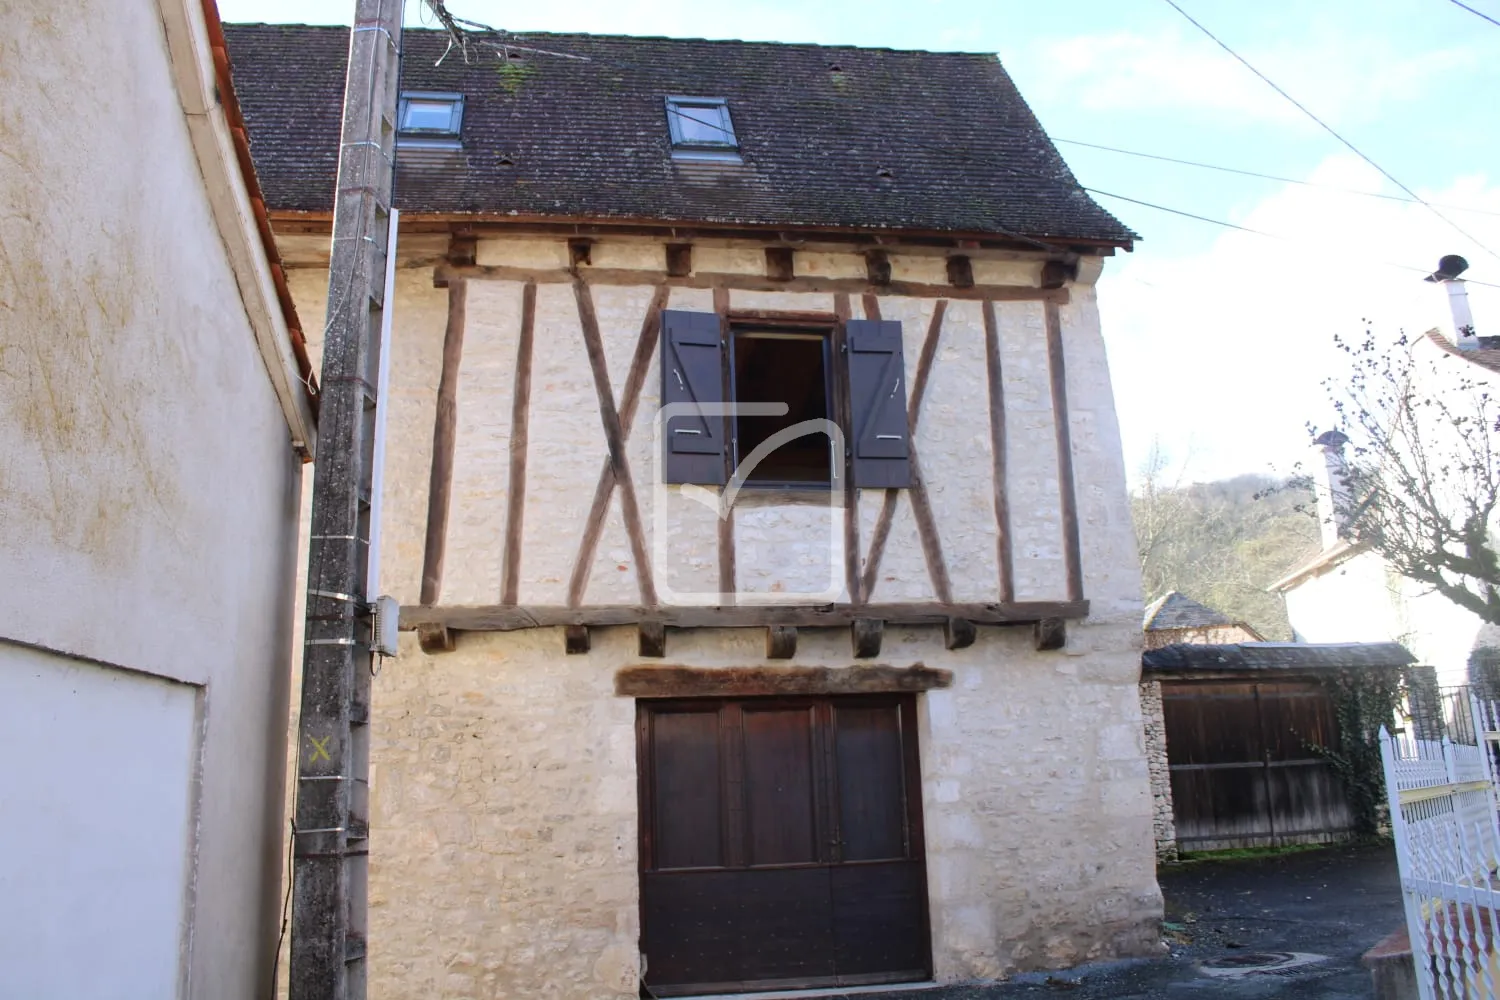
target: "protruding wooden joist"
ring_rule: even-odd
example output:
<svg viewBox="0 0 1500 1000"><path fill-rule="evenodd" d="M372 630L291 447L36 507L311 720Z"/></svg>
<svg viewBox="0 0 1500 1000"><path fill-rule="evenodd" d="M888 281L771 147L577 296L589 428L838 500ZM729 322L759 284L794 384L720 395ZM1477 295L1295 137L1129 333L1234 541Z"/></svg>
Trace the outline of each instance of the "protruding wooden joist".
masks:
<svg viewBox="0 0 1500 1000"><path fill-rule="evenodd" d="M973 644L977 637L977 630L973 622L960 618L950 618L944 624L944 637L945 649L954 650L965 648Z"/></svg>
<svg viewBox="0 0 1500 1000"><path fill-rule="evenodd" d="M586 238L572 238L568 242L570 261L570 266L575 272L579 267L591 264L591 259L593 240Z"/></svg>
<svg viewBox="0 0 1500 1000"><path fill-rule="evenodd" d="M766 628L766 656L770 659L790 659L794 657L796 651L798 635L796 627L773 625Z"/></svg>
<svg viewBox="0 0 1500 1000"><path fill-rule="evenodd" d="M891 266L888 253L883 250L869 250L864 253L867 271L867 277L870 284L878 286L890 285L891 279Z"/></svg>
<svg viewBox="0 0 1500 1000"><path fill-rule="evenodd" d="M660 658L665 655L666 627L661 621L642 621L638 627L638 654L643 657Z"/></svg>
<svg viewBox="0 0 1500 1000"><path fill-rule="evenodd" d="M880 655L885 623L882 619L858 618L851 623L851 638L854 656L858 658L870 658Z"/></svg>
<svg viewBox="0 0 1500 1000"><path fill-rule="evenodd" d="M976 625L1028 625L1048 618L1081 619L1088 616L1089 602L1048 601L1000 603L897 603L854 605L643 606L639 605L548 606L528 605L446 606L403 608L402 628L415 628L420 623L436 623L460 631L507 631L574 625L600 627L638 624L643 621L658 621L671 628L731 628L779 625L809 628L850 626L856 619L878 619L892 626L944 625L952 618L962 618Z"/></svg>
<svg viewBox="0 0 1500 1000"><path fill-rule="evenodd" d="M1062 288L1068 281L1076 280L1078 273L1078 266L1076 262L1070 263L1064 261L1055 260L1045 262L1042 267L1040 278L1041 287L1045 289L1055 289Z"/></svg>
<svg viewBox="0 0 1500 1000"><path fill-rule="evenodd" d="M441 652L450 652L457 648L453 632L443 624L435 623L424 623L418 625L416 629L420 648L424 653L433 654Z"/></svg>
<svg viewBox="0 0 1500 1000"><path fill-rule="evenodd" d="M567 625L564 630L565 646L565 652L569 655L579 655L589 653L591 646L589 630L586 625Z"/></svg>
<svg viewBox="0 0 1500 1000"><path fill-rule="evenodd" d="M1036 622L1033 627L1035 648L1039 651L1055 651L1063 648L1066 643L1066 621L1061 618L1045 618Z"/></svg>

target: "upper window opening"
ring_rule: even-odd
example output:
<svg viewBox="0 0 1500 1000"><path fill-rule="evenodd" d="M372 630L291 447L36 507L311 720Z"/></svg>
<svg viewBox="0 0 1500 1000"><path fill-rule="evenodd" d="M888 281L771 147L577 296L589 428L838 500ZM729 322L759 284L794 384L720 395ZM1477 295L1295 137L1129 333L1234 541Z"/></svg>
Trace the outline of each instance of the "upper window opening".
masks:
<svg viewBox="0 0 1500 1000"><path fill-rule="evenodd" d="M805 420L830 419L827 354L828 338L816 333L751 331L733 331L732 380L734 402L784 402L790 409L782 416L735 416L734 421L735 466L740 464L773 435ZM775 448L747 474L745 482L784 486L828 486L830 482L830 442L826 433L814 433L797 437Z"/></svg>
<svg viewBox="0 0 1500 1000"><path fill-rule="evenodd" d="M458 137L461 130L464 101L463 95L454 93L406 92L401 95L398 118L400 134L417 136Z"/></svg>
<svg viewBox="0 0 1500 1000"><path fill-rule="evenodd" d="M734 150L739 147L725 99L718 98L668 97L666 101L668 121L673 149Z"/></svg>

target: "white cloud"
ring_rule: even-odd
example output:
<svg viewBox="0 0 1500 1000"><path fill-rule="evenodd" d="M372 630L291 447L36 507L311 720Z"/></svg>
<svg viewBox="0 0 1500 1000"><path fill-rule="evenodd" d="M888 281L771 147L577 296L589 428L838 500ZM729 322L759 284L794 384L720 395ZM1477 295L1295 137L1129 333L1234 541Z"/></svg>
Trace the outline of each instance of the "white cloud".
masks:
<svg viewBox="0 0 1500 1000"><path fill-rule="evenodd" d="M1327 424L1331 412L1320 381L1347 369L1333 343L1334 335L1361 338L1367 318L1385 335L1449 327L1450 317L1443 293L1416 272L1397 269L1388 262L1431 269L1443 253L1460 252L1471 261L1470 278L1500 284L1500 261L1478 250L1422 206L1286 185L1234 222L1291 238L1289 243L1240 232L1226 232L1203 254L1176 258L1152 256L1149 247L1108 267L1100 285L1101 307L1130 468L1139 468L1156 437L1178 458L1193 453L1189 478L1207 479L1290 466L1307 452L1306 422ZM1325 159L1307 180L1380 192L1380 175L1351 156ZM1500 213L1500 185L1470 176L1423 197ZM1500 288L1469 286L1477 328L1500 335ZM1500 216L1450 212L1451 217L1485 244L1500 250Z"/></svg>
<svg viewBox="0 0 1500 1000"><path fill-rule="evenodd" d="M1150 34L1128 31L1070 37L1049 42L1013 59L1027 65L1026 77L1038 94L1053 102L1071 104L1098 111L1184 110L1314 128L1302 113L1208 39L1174 28ZM1476 54L1467 47L1407 54L1399 51L1387 40L1343 36L1336 39L1284 40L1272 50L1247 49L1245 59L1321 115L1344 121L1370 118L1384 102L1418 100L1445 75L1476 63Z"/></svg>

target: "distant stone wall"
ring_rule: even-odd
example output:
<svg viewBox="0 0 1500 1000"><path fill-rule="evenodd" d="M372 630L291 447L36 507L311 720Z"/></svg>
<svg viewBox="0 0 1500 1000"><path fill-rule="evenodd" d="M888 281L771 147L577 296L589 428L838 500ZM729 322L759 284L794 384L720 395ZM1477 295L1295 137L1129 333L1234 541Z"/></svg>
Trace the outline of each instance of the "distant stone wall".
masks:
<svg viewBox="0 0 1500 1000"><path fill-rule="evenodd" d="M1158 861L1172 862L1178 859L1172 796L1167 750L1164 712L1160 681L1143 681L1140 685L1140 700L1144 731L1144 738L1152 799L1154 841Z"/></svg>

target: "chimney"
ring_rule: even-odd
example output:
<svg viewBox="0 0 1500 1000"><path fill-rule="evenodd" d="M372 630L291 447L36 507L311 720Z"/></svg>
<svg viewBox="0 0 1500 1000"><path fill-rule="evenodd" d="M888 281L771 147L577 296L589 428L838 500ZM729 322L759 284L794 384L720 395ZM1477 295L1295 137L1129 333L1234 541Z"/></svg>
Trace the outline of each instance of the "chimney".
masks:
<svg viewBox="0 0 1500 1000"><path fill-rule="evenodd" d="M1315 491L1317 512L1321 530L1322 546L1325 551L1349 535L1351 507L1347 460L1343 450L1348 440L1347 436L1336 430L1330 430L1317 437L1314 443L1320 450L1323 461L1315 468Z"/></svg>
<svg viewBox="0 0 1500 1000"><path fill-rule="evenodd" d="M1458 347L1465 350L1477 349L1480 345L1476 335L1471 311L1469 307L1466 284L1459 276L1468 268L1468 262L1460 255L1446 255L1440 259L1438 269L1424 280L1443 285L1447 295L1454 326L1452 337L1452 342Z"/></svg>

